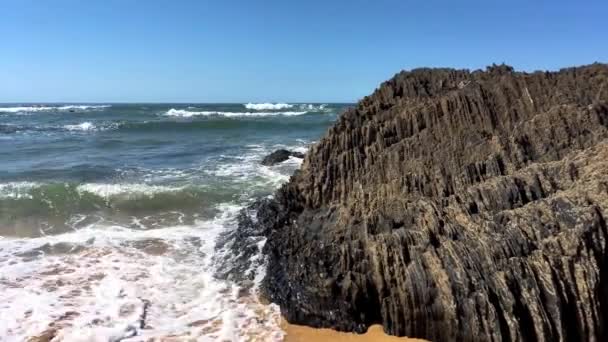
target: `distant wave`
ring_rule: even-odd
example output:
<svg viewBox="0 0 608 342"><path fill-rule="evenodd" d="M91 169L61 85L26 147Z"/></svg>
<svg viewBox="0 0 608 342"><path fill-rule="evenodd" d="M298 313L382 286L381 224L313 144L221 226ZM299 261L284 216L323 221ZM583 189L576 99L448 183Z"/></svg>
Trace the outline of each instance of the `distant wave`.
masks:
<svg viewBox="0 0 608 342"><path fill-rule="evenodd" d="M243 120L251 119L274 118L294 118L311 112L250 112L246 113L230 112L201 112L173 109L164 113L156 113L168 119L154 120L149 120L138 122L121 120L109 121L89 121L55 125L34 125L0 124L0 137L6 139L11 136L18 135L27 135L38 134L47 136L64 134L75 135L91 135L109 131L138 132L161 132L167 130L177 130L186 132L198 130L231 129L239 129L243 127ZM325 126L330 122L334 121L335 117L327 115L321 120L308 121L306 120L293 122L286 120L274 120L271 124L266 120L250 121L247 125L251 128L252 123L259 131L272 130L286 125L292 128L306 129L321 126ZM209 118L216 118L216 120L185 121L176 119L187 119L196 117Z"/></svg>
<svg viewBox="0 0 608 342"><path fill-rule="evenodd" d="M20 126L19 126L12 124L0 124L0 133L8 134L17 132L20 130Z"/></svg>
<svg viewBox="0 0 608 342"><path fill-rule="evenodd" d="M318 112L323 112L327 110L328 109L326 104L315 105L311 104L302 104L298 105L298 107L300 110L304 110Z"/></svg>
<svg viewBox="0 0 608 342"><path fill-rule="evenodd" d="M163 115L169 116L182 117L205 116L213 116L236 117L253 117L276 116L293 116L305 114L309 111L293 111L271 112L233 112L211 111L197 111L177 109L173 108L169 110Z"/></svg>
<svg viewBox="0 0 608 342"><path fill-rule="evenodd" d="M288 109L293 107L293 105L285 103L275 103L277 104L269 103L248 103L244 105L246 109L259 111L262 110L279 110Z"/></svg>
<svg viewBox="0 0 608 342"><path fill-rule="evenodd" d="M4 124L0 124L0 134L9 134L33 132L48 133L59 133L67 131L74 132L87 132L111 130L120 128L121 123L117 122L104 122L99 124L95 124L91 122L82 122L82 123L62 125L26 125Z"/></svg>
<svg viewBox="0 0 608 342"><path fill-rule="evenodd" d="M93 110L107 108L111 107L111 105L76 105L54 106L48 106L42 105L40 106L28 106L6 107L0 107L0 112L7 113L30 113L37 112L60 111L69 111L71 110L76 111Z"/></svg>
<svg viewBox="0 0 608 342"><path fill-rule="evenodd" d="M327 104L298 104L276 103L277 104L269 103L249 103L244 105L248 110L263 111L278 111L286 109L296 109L300 111L317 112L324 112L327 108Z"/></svg>

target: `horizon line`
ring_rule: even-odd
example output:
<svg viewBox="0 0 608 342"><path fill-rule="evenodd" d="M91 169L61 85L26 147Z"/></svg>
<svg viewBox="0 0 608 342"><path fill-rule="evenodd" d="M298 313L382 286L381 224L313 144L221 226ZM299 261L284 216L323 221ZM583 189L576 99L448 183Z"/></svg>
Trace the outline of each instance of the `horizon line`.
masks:
<svg viewBox="0 0 608 342"><path fill-rule="evenodd" d="M354 104L360 101L359 100L355 101L300 101L254 101L232 102L210 102L188 101L113 101L28 101L6 102L0 102L0 105L12 105L35 104L76 104L74 105L83 104L126 104L216 104L234 105L249 104L264 104L268 103L273 104Z"/></svg>

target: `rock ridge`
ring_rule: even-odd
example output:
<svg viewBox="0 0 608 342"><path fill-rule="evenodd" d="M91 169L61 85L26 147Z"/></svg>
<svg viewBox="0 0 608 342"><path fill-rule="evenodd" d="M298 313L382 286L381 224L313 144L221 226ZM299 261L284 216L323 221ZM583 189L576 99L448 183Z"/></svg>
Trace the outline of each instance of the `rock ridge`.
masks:
<svg viewBox="0 0 608 342"><path fill-rule="evenodd" d="M600 341L608 339L608 267L607 262L608 168L608 65L595 64L552 72L522 73L504 65L494 65L482 71L443 69L419 69L398 74L344 113L305 157L302 167L277 193L274 200L264 203L255 220L268 239L264 248L269 261L263 287L270 300L279 304L286 319L293 323L363 332L372 324L381 324L389 334L439 341Z"/></svg>

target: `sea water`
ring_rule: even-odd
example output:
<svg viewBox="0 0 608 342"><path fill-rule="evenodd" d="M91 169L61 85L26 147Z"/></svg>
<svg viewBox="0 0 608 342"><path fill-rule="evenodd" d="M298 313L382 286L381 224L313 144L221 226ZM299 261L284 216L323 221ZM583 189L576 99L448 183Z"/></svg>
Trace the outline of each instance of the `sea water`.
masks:
<svg viewBox="0 0 608 342"><path fill-rule="evenodd" d="M276 149L283 148L305 152L328 128L347 105L326 104L247 103L235 104L0 104L0 341L23 341L33 337L54 337L56 341L108 341L187 340L270 341L283 339L279 308L260 299L258 286L264 274L264 263L254 263L259 267L253 286L244 290L231 281L217 277L218 266L229 251L217 246L218 237L236 228L236 218L240 210L258 198L270 196L302 162L297 157L272 167L260 165L261 158Z"/></svg>

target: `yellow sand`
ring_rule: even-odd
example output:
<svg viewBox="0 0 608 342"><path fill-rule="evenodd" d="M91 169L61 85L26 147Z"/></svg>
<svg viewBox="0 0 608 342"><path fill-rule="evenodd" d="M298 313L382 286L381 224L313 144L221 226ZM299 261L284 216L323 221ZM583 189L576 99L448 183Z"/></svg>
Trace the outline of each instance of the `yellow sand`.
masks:
<svg viewBox="0 0 608 342"><path fill-rule="evenodd" d="M396 337L385 334L381 326L377 325L371 326L365 334L344 333L329 329L319 329L296 325L290 324L284 321L283 322L283 328L286 333L285 342L321 342L325 341L338 342L424 342L424 340L404 337Z"/></svg>

